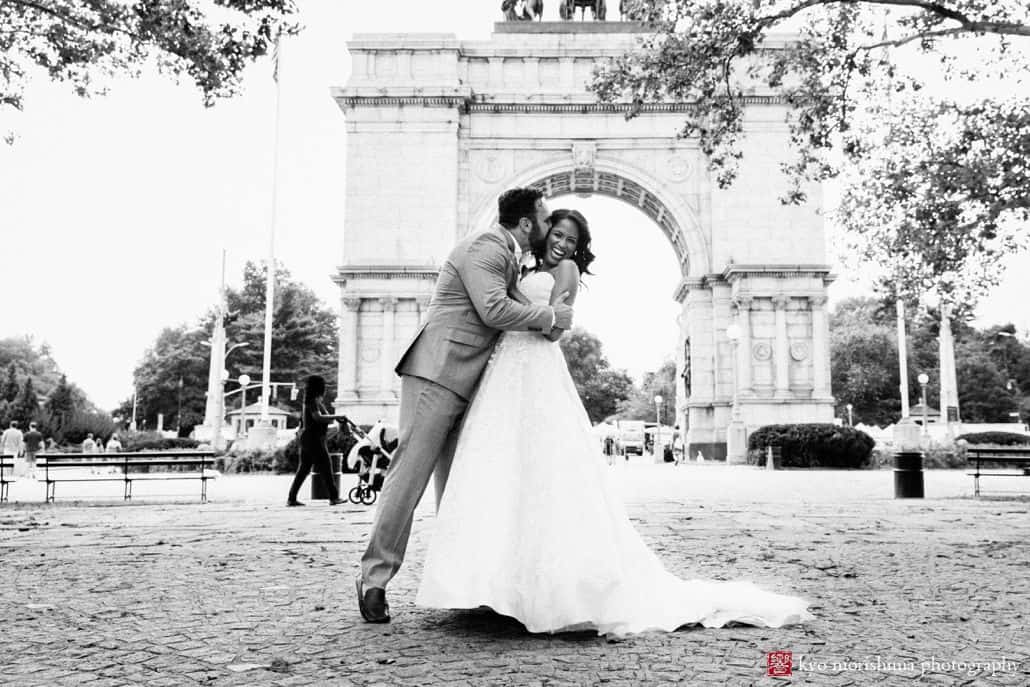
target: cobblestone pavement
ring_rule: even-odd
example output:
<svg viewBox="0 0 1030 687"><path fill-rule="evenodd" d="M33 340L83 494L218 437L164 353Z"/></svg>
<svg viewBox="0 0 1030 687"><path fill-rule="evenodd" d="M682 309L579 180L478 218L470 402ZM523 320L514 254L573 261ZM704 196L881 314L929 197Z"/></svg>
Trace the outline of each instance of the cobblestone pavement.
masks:
<svg viewBox="0 0 1030 687"><path fill-rule="evenodd" d="M1024 497L970 499L971 485L961 471L927 473L927 500L893 500L890 472L775 472L746 467L626 465L613 468L635 523L672 571L682 576L751 579L771 589L810 598L817 620L804 626L773 630L757 628L686 629L609 641L589 633L531 636L515 621L489 613L417 609L412 603L433 520L426 502L419 510L407 563L389 591L395 622L384 626L365 625L356 613L352 582L373 510L363 506L282 508L288 477L223 477L211 486L212 502L201 506L186 486L180 496L131 504L67 501L48 506L34 501L43 487L20 482L0 512L0 683L7 685L574 685L634 685L911 684L1030 685L1030 500ZM767 651L792 651L793 677L767 677Z"/></svg>

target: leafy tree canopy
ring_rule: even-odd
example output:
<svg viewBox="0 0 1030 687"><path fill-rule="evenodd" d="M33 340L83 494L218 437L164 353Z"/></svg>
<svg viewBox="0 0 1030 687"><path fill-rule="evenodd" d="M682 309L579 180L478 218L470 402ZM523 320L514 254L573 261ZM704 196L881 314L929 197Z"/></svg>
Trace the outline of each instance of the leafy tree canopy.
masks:
<svg viewBox="0 0 1030 687"><path fill-rule="evenodd" d="M633 382L625 371L612 369L609 362L603 353L601 341L594 335L580 328L575 328L559 341L572 377L591 422L595 423L600 422L615 414L619 403L630 397L633 390Z"/></svg>
<svg viewBox="0 0 1030 687"><path fill-rule="evenodd" d="M118 0L0 0L0 108L22 109L25 85L35 72L44 71L52 80L66 82L81 96L103 93L105 76L139 76L146 66L153 65L176 79L191 79L202 93L205 105L212 105L216 99L238 93L245 66L269 52L281 30L292 33L298 28L289 20L296 10L293 0L141 0L129 3Z"/></svg>
<svg viewBox="0 0 1030 687"><path fill-rule="evenodd" d="M166 427L178 427L185 433L204 418L210 356L209 342L215 315L213 310L203 316L195 326L181 325L164 329L134 372L137 395L137 422L151 428L155 427L158 413L163 413ZM336 316L310 289L294 279L287 270L280 267L277 272L273 314L271 377L274 382L300 382L307 374L322 374L332 383L337 360ZM229 345L246 343L228 355L226 369L233 379L246 372L256 381L261 379L264 341L265 267L246 263L241 288L226 291L229 315L226 319L226 334ZM132 402L130 397L114 412L124 418L131 418ZM299 402L291 403L286 395L273 400L278 404L299 409ZM182 401L182 421L175 421L179 406L180 392ZM254 403L257 395L252 392L247 402Z"/></svg>
<svg viewBox="0 0 1030 687"><path fill-rule="evenodd" d="M806 184L844 175L844 195L838 218L852 239L850 254L865 265L880 265L878 291L911 300L932 289L937 299L968 310L1001 276L999 256L1025 245L1025 224L1030 218L1030 102L1030 6L1023 0L631 0L630 15L646 23L648 34L638 49L616 60L598 75L593 86L602 100L630 102L632 117L648 103L672 100L693 103L680 135L697 138L721 187L733 184L742 155L746 98L771 95L785 102L794 157L784 167L789 179L782 201L795 204L806 200ZM985 79L1004 95L984 97Z"/></svg>

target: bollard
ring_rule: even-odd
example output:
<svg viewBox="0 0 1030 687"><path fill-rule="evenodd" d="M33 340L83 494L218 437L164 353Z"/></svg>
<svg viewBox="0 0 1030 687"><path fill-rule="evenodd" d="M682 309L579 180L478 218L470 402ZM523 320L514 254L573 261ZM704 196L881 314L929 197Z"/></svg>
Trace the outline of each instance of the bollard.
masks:
<svg viewBox="0 0 1030 687"><path fill-rule="evenodd" d="M325 500L329 498L329 492L323 476L317 473L317 469L313 466L311 474L311 500ZM332 478L339 492L342 474L342 465L343 453L330 453L330 462L332 470Z"/></svg>
<svg viewBox="0 0 1030 687"><path fill-rule="evenodd" d="M765 469L770 470L774 470L778 467L782 467L782 450L780 446L776 445L768 445L767 449Z"/></svg>
<svg viewBox="0 0 1030 687"><path fill-rule="evenodd" d="M894 454L895 469L894 474L895 498L924 498L924 486L922 465L923 459L921 452L909 451L899 451Z"/></svg>

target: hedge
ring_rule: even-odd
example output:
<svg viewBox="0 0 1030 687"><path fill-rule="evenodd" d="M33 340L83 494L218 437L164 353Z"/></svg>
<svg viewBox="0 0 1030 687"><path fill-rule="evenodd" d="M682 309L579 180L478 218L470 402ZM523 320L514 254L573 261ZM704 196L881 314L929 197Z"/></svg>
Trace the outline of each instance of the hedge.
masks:
<svg viewBox="0 0 1030 687"><path fill-rule="evenodd" d="M825 423L809 423L805 424L780 424L763 426L751 433L748 442L748 463L763 465L766 459L766 449L770 446L781 446L781 467L800 467L861 468L869 466L875 441L867 434L854 428Z"/></svg>
<svg viewBox="0 0 1030 687"><path fill-rule="evenodd" d="M246 450L219 457L216 462L216 469L226 473L272 472L282 474L296 472L299 462L299 434L286 445L274 450ZM330 453L342 453L344 458L343 471L347 471L346 458L356 442L350 432L341 432L334 428L327 433L327 446ZM362 431L368 431L372 426L363 424Z"/></svg>
<svg viewBox="0 0 1030 687"><path fill-rule="evenodd" d="M1016 433L1008 432L992 431L990 432L968 433L956 437L956 441L964 440L971 445L993 444L1000 445L1023 445L1030 444L1030 436Z"/></svg>
<svg viewBox="0 0 1030 687"><path fill-rule="evenodd" d="M143 437L136 439L127 439L122 449L124 451L146 451L150 450L159 451L196 449L200 444L197 440L186 438L156 438Z"/></svg>

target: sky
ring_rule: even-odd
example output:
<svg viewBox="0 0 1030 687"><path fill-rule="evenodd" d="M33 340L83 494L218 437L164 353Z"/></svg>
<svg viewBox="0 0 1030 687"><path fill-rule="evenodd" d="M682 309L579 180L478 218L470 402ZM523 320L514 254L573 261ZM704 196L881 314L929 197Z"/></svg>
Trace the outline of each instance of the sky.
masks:
<svg viewBox="0 0 1030 687"><path fill-rule="evenodd" d="M163 327L193 322L217 300L222 251L226 248L229 285L240 282L243 263L267 257L272 219L273 175L277 180L276 258L336 310L339 289L329 280L342 259L346 140L343 115L329 96L329 87L345 85L350 68L345 41L357 32L444 32L471 39L487 39L499 14L499 1L459 0L445 4L410 0L370 3L299 0L304 31L283 45L280 67L279 165L274 176L275 91L269 59L249 69L243 94L206 110L196 89L155 73L110 82L110 94L84 101L64 85L36 78L25 93L25 112L4 124L16 130L16 145L0 147L0 294L0 337L29 335L48 344L59 366L101 407L112 408L132 394L132 371ZM612 364L638 377L674 355L679 307L671 298L679 277L674 255L657 227L639 211L612 199L571 197L551 200L551 207L574 206L590 218L597 261L577 304L576 323L599 335ZM1030 323L1023 301L1030 288L1030 257L1012 258L1005 282L979 309L981 323L1014 321L1024 334ZM831 301L865 292L863 285L838 268L839 279L830 289ZM556 14L555 3L548 3L547 15Z"/></svg>

